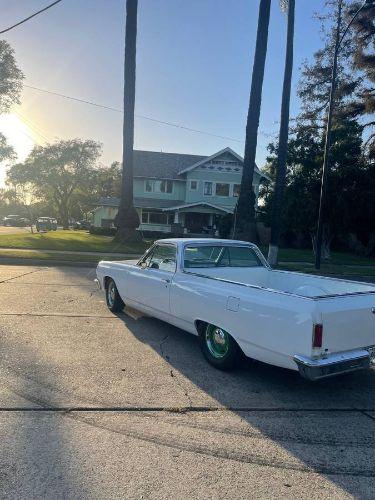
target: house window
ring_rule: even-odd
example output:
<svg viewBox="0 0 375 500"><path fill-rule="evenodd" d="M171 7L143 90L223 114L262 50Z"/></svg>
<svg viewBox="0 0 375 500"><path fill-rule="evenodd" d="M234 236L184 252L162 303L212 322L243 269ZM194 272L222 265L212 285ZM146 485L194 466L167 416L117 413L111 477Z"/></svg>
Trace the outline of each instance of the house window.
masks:
<svg viewBox="0 0 375 500"><path fill-rule="evenodd" d="M235 197L239 197L240 193L240 189L241 185L239 184L234 184L233 187L233 196Z"/></svg>
<svg viewBox="0 0 375 500"><path fill-rule="evenodd" d="M148 178L145 182L145 192L164 193L172 193L173 189L173 181L169 180L148 180Z"/></svg>
<svg viewBox="0 0 375 500"><path fill-rule="evenodd" d="M198 189L198 181L196 180L190 180L190 190L195 191Z"/></svg>
<svg viewBox="0 0 375 500"><path fill-rule="evenodd" d="M212 194L212 182L206 181L204 183L204 195L207 196L211 196Z"/></svg>
<svg viewBox="0 0 375 500"><path fill-rule="evenodd" d="M173 213L167 213L159 211L154 211L142 210L142 223L145 224L171 224L173 221Z"/></svg>
<svg viewBox="0 0 375 500"><path fill-rule="evenodd" d="M226 183L216 183L216 196L228 197L229 195L229 189L230 185Z"/></svg>

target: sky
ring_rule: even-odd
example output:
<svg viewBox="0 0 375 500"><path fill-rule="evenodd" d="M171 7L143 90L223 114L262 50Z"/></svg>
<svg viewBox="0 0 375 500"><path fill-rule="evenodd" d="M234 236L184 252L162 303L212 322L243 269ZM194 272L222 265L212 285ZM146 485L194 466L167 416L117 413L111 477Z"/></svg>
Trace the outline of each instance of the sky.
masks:
<svg viewBox="0 0 375 500"><path fill-rule="evenodd" d="M135 149L208 155L229 146L242 155L257 26L259 0L138 0L138 21L136 101ZM25 84L122 109L125 14L125 0L64 0L54 7L26 23L3 35L14 49L18 65L25 74ZM103 145L102 163L106 165L121 159L122 143L122 113L70 101L25 87L22 93L22 104L13 108L10 116L0 116L0 128L14 145L22 161L34 144L43 144L59 139L79 138L96 140ZM261 167L265 163L267 145L277 135L280 110L285 51L286 17L280 10L278 0L273 0L256 163ZM296 0L295 52L293 85L291 101L291 116L295 116L300 108L296 92L301 65L304 59L311 59L313 53L320 45L319 23L313 19L314 12L322 11L325 0ZM2 14L0 28L3 29L49 4L52 0L0 0ZM227 137L219 138L153 122L143 117L165 121ZM4 165L0 169L0 185L4 181L5 169Z"/></svg>

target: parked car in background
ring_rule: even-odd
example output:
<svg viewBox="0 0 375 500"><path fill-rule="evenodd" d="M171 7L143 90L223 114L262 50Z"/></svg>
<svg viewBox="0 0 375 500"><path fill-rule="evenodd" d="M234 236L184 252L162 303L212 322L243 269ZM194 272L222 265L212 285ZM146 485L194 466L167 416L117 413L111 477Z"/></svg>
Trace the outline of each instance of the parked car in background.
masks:
<svg viewBox="0 0 375 500"><path fill-rule="evenodd" d="M54 218L49 219L51 220L51 224L52 230L56 231L58 226L57 220L58 219Z"/></svg>
<svg viewBox="0 0 375 500"><path fill-rule="evenodd" d="M312 380L367 368L375 361L375 284L370 284L271 269L260 251L255 245L243 241L210 239L181 239L158 240L139 261L99 262L97 269L97 281L99 288L105 290L108 308L113 312L118 312L126 305L174 325L198 336L204 356L215 367L225 369L235 366L241 354L269 364L298 371L302 376Z"/></svg>
<svg viewBox="0 0 375 500"><path fill-rule="evenodd" d="M73 224L73 229L78 230L89 230L90 228L90 222L86 220L78 220L80 221L75 221Z"/></svg>
<svg viewBox="0 0 375 500"><path fill-rule="evenodd" d="M25 227L29 225L30 221L26 218L22 217L18 215L9 215L3 218L3 225L5 226L20 227Z"/></svg>
<svg viewBox="0 0 375 500"><path fill-rule="evenodd" d="M57 230L57 220L53 218L49 217L39 217L36 222L36 228L38 232L44 232L53 230Z"/></svg>

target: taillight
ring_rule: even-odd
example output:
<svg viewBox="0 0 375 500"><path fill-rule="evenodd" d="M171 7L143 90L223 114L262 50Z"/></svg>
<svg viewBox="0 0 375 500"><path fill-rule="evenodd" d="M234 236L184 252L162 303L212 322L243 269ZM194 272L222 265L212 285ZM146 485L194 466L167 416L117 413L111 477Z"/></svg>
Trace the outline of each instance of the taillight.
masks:
<svg viewBox="0 0 375 500"><path fill-rule="evenodd" d="M322 347L323 335L323 325L321 324L315 324L313 330L312 348L320 348Z"/></svg>

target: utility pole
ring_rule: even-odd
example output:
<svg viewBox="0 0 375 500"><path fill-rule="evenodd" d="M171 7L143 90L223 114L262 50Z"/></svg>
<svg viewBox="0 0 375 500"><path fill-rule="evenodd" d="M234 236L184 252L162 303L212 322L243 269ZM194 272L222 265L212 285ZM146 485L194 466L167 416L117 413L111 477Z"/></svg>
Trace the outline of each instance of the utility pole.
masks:
<svg viewBox="0 0 375 500"><path fill-rule="evenodd" d="M365 0L361 6L355 13L340 38L342 19L342 14L343 0L339 0L338 9L337 24L333 62L332 70L331 83L328 112L326 131L324 155L322 175L320 201L316 242L315 268L320 270L321 264L321 257L324 225L326 221L327 212L326 208L327 188L327 182L329 173L330 163L331 132L332 128L332 119L336 86L337 72L337 65L338 55L341 44L354 20L365 7L369 8L374 7L375 0Z"/></svg>

